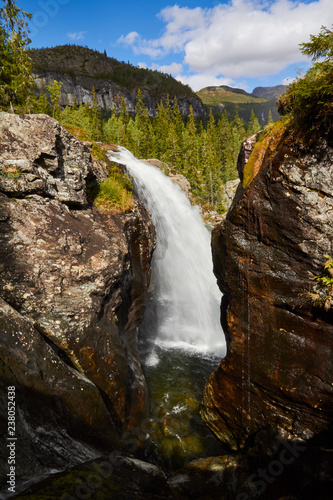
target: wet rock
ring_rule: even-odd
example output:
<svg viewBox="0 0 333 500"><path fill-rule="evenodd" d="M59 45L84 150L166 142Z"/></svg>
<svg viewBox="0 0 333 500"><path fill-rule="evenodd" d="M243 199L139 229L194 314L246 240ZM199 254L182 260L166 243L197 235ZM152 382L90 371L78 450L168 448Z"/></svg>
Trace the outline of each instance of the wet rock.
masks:
<svg viewBox="0 0 333 500"><path fill-rule="evenodd" d="M70 469L64 473L51 476L39 483L26 489L15 498L22 499L28 499L41 500L46 498L53 499L73 500L79 498L92 498L102 500L131 500L135 499L150 500L168 500L173 498L163 473L153 465L113 451L111 454Z"/></svg>
<svg viewBox="0 0 333 500"><path fill-rule="evenodd" d="M290 440L287 433L283 431L263 430L258 433L250 443L241 451L234 454L195 460L189 463L169 479L169 484L174 497L180 500L204 499L229 500L248 500L258 498L265 500L280 500L284 499L309 500L316 498L323 500L330 500L332 496L332 451L323 452L323 445L327 447L332 445L327 439L327 435L320 436L315 440L306 443L301 440Z"/></svg>
<svg viewBox="0 0 333 500"><path fill-rule="evenodd" d="M8 115L1 113L0 165L14 165L23 178L32 170L43 188L32 193L28 179L15 191L9 183L0 184L0 289L3 302L2 315L7 335L2 335L0 352L4 388L7 382L17 387L18 432L22 434L19 472L35 473L71 465L95 457L99 450L130 442L139 448L144 432L141 426L148 413L148 394L138 355L136 329L143 318L150 275L150 261L155 242L155 232L148 213L138 201L129 213L112 215L101 213L86 201L86 179L97 182L106 176L103 165L94 165L89 154L89 147L72 137L54 120L44 115L28 116ZM79 176L74 181L66 166L73 156ZM4 440L0 450L1 462L5 464L7 451ZM40 158L44 151L48 160L41 165L36 159ZM2 418L5 423L6 407L2 406ZM54 194L49 185L58 186ZM62 147L58 148L60 136Z"/></svg>
<svg viewBox="0 0 333 500"><path fill-rule="evenodd" d="M332 188L333 164L333 151L324 141L307 148L286 132L281 135L275 150L263 155L259 171L246 189L240 186L224 224L214 229L212 240L215 272L223 294L222 317L227 339L227 356L206 384L203 417L215 434L232 449L241 448L249 437L264 428L270 427L286 431L295 439L308 439L327 429L332 418L332 367L333 311L315 307L307 300L306 292L311 291L314 283L311 277L321 274L326 259L324 254L332 254L333 234L333 192Z"/></svg>

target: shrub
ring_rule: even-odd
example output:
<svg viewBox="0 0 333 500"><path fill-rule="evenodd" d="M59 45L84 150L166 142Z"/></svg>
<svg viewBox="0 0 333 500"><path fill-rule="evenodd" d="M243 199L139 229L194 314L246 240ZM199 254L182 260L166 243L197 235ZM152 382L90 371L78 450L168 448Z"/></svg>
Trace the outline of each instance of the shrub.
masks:
<svg viewBox="0 0 333 500"><path fill-rule="evenodd" d="M291 118L293 127L309 139L315 139L322 135L326 136L329 140L333 131L333 32L325 27L322 27L319 35L311 35L311 42L301 44L303 54L311 56L314 63L304 76L299 78L290 84L286 93L281 96L277 103L279 113L283 115L288 114Z"/></svg>

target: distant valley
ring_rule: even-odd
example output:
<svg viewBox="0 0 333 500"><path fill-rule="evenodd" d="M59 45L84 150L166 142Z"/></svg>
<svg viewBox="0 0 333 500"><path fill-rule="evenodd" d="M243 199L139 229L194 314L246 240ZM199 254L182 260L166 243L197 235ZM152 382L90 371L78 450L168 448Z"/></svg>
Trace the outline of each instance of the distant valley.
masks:
<svg viewBox="0 0 333 500"><path fill-rule="evenodd" d="M256 87L251 94L242 89L234 88L227 86L211 86L203 88L196 94L208 108L212 110L214 114L218 114L226 110L229 116L234 116L236 106L238 106L238 111L241 118L248 122L250 117L252 109L262 125L267 123L269 111L271 111L274 122L279 116L276 106L276 100L286 91L287 87L282 85L272 87Z"/></svg>

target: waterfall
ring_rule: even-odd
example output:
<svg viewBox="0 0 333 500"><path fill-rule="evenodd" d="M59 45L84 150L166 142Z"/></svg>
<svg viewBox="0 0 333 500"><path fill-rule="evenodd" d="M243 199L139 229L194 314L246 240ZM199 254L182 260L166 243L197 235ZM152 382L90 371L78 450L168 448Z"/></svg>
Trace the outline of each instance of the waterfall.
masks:
<svg viewBox="0 0 333 500"><path fill-rule="evenodd" d="M217 286L213 271L210 241L210 234L204 225L198 207L193 207L183 191L156 167L147 164L135 158L130 152L120 147L120 152L109 152L110 159L126 166L127 171L132 178L136 193L151 213L156 228L157 242L152 263L152 274L154 325L150 324L150 328L154 330L154 341L157 346L165 348L179 348L224 355L225 351L224 335L220 323L220 306L221 294Z"/></svg>

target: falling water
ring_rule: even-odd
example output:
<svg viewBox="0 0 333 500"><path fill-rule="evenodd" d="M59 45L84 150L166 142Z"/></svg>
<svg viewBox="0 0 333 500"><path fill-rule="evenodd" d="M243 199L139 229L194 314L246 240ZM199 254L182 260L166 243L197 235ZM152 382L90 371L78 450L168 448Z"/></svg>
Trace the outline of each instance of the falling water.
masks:
<svg viewBox="0 0 333 500"><path fill-rule="evenodd" d="M157 243L152 264L152 284L154 288L155 332L155 344L167 348L181 348L224 355L225 346L224 336L220 324L220 303L221 295L213 274L210 241L210 234L204 225L197 207L193 207L183 191L157 168L140 161L124 148L120 148L120 153L110 153L110 159L125 165L133 180L136 192L141 200L151 212L157 235Z"/></svg>

